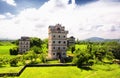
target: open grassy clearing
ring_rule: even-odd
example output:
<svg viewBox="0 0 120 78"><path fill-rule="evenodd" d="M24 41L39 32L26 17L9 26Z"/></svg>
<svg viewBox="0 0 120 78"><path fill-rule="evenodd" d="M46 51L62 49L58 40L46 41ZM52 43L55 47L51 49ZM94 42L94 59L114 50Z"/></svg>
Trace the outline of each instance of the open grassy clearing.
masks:
<svg viewBox="0 0 120 78"><path fill-rule="evenodd" d="M9 50L10 48L17 47L15 45L12 45L8 46L0 46L0 55L10 55Z"/></svg>
<svg viewBox="0 0 120 78"><path fill-rule="evenodd" d="M75 66L61 67L62 66L56 67L30 67L26 68L24 72L21 74L19 78L120 78L120 66L118 65L112 64L114 65L96 65L92 66L92 68L93 69L89 70L80 69Z"/></svg>
<svg viewBox="0 0 120 78"><path fill-rule="evenodd" d="M8 41L3 41L1 42L0 40L0 46L10 46L15 45L10 42Z"/></svg>

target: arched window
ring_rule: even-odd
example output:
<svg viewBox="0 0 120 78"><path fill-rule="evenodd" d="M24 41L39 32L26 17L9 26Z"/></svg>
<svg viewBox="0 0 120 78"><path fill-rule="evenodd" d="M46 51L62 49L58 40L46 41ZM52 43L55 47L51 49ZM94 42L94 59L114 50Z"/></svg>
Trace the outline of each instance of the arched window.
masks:
<svg viewBox="0 0 120 78"><path fill-rule="evenodd" d="M60 28L58 26L57 30L60 31Z"/></svg>
<svg viewBox="0 0 120 78"><path fill-rule="evenodd" d="M58 26L57 31L60 33L61 32L59 27Z"/></svg>

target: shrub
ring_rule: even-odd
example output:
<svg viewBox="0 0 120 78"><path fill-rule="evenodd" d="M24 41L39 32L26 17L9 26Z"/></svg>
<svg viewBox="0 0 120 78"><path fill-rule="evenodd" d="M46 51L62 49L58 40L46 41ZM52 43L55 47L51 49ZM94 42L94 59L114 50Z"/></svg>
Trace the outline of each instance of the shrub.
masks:
<svg viewBox="0 0 120 78"><path fill-rule="evenodd" d="M67 56L69 57L64 58L65 62L72 62L73 57L71 56Z"/></svg>
<svg viewBox="0 0 120 78"><path fill-rule="evenodd" d="M15 58L10 61L10 66L17 66L18 60Z"/></svg>
<svg viewBox="0 0 120 78"><path fill-rule="evenodd" d="M94 63L94 59L93 61L92 59L88 61L88 64L92 66Z"/></svg>
<svg viewBox="0 0 120 78"><path fill-rule="evenodd" d="M41 54L40 57L42 63L46 63L47 62L45 54Z"/></svg>

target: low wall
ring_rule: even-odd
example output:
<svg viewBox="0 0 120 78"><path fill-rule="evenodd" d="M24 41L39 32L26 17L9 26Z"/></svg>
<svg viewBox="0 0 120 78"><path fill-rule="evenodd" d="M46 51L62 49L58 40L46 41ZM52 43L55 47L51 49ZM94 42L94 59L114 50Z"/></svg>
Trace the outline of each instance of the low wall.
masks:
<svg viewBox="0 0 120 78"><path fill-rule="evenodd" d="M60 64L35 64L25 65L28 67L45 67L58 66L77 66L74 64L66 64L62 63Z"/></svg>

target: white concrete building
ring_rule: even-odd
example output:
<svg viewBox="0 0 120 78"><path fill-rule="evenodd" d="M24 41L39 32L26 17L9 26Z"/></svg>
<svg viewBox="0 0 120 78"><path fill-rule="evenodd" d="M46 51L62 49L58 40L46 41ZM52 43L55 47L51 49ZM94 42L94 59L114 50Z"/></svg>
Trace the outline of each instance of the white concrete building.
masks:
<svg viewBox="0 0 120 78"><path fill-rule="evenodd" d="M67 43L67 37L68 31L65 30L65 27L60 25L61 24L57 24L54 26L49 26L48 30L49 34L48 32L49 36L49 39L48 37L49 41L48 43L49 45L48 57L52 59L56 59L60 58L58 59L66 57Z"/></svg>

